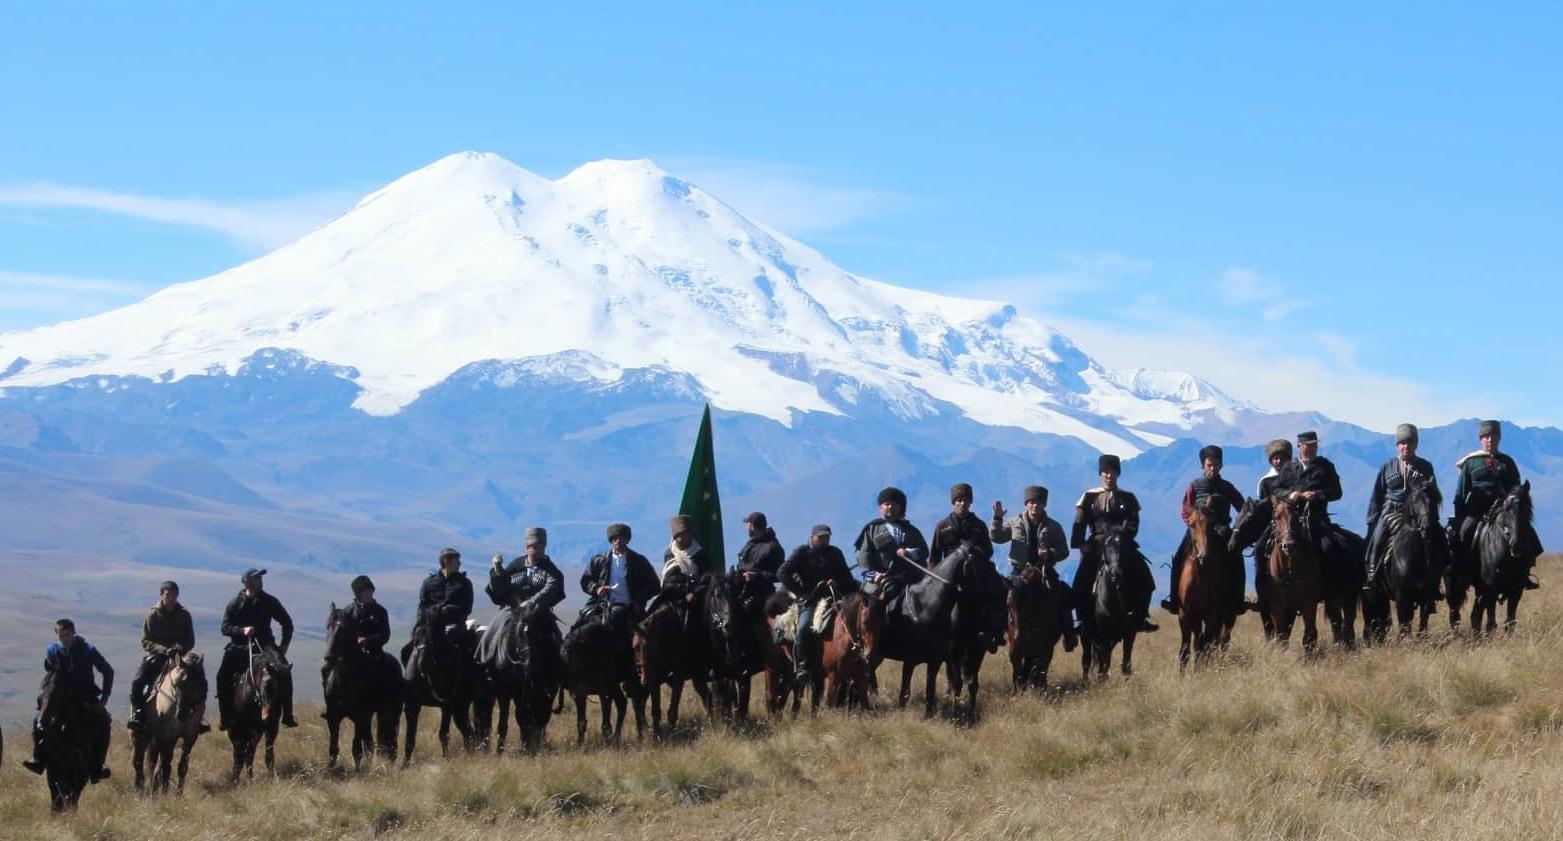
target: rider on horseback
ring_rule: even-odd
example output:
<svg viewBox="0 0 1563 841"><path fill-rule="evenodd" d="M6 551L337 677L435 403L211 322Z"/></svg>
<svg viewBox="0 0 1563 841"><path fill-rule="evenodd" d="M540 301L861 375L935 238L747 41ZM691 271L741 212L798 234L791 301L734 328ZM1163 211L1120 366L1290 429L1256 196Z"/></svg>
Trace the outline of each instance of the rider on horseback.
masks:
<svg viewBox="0 0 1563 841"><path fill-rule="evenodd" d="M998 573L992 560L993 542L988 528L979 517L971 512L974 494L971 484L957 483L950 490L952 513L935 525L930 550L930 565L937 565L949 555L964 550L972 560L978 562L976 579L982 589L982 595L993 604L993 609L986 614L990 624L978 632L978 641L992 653L1004 639L1004 597L1003 580Z"/></svg>
<svg viewBox="0 0 1563 841"><path fill-rule="evenodd" d="M634 668L631 641L631 623L644 618L646 602L657 595L658 581L657 574L645 556L629 548L632 531L627 523L613 523L607 527L606 535L610 546L609 551L597 554L589 562L580 579L580 587L589 596L571 629L571 633L589 622L600 619L620 633L623 639L621 654L625 662L625 674L633 674Z"/></svg>
<svg viewBox="0 0 1563 841"><path fill-rule="evenodd" d="M651 610L664 603L671 603L687 610L687 606L694 604L699 594L698 589L703 574L711 569L710 561L704 548L694 537L694 518L686 514L680 514L670 518L670 543L665 551L660 580L661 589L652 605Z"/></svg>
<svg viewBox="0 0 1563 841"><path fill-rule="evenodd" d="M220 720L219 729L226 730L232 722L234 688L238 674L245 669L250 657L250 645L258 645L261 649L273 651L284 664L294 628L291 618L278 599L262 589L266 569L249 568L241 577L243 588L225 608L221 630L230 640L226 646L216 677L216 688ZM298 726L293 714L293 695L290 669L283 669L277 678L282 685L282 724L288 727ZM280 645L276 643L271 630L273 620L280 626L282 637Z"/></svg>
<svg viewBox="0 0 1563 841"><path fill-rule="evenodd" d="M1378 566L1387 548L1387 539L1393 517L1385 516L1400 511L1413 480L1426 483L1435 523L1437 510L1442 500L1432 465L1426 460L1416 455L1419 438L1417 427L1403 422L1395 428L1397 455L1386 461L1376 476L1367 511L1367 529L1370 536L1366 558L1366 579L1364 590L1373 588ZM1429 573L1435 584L1442 576L1443 552L1434 551L1429 558ZM1444 533L1435 527L1432 532L1436 538Z"/></svg>
<svg viewBox="0 0 1563 841"><path fill-rule="evenodd" d="M358 575L349 583L354 598L344 610L353 621L358 633L356 643L371 663L380 664L382 671L378 676L382 688L394 687L400 681L400 666L394 657L384 652L384 646L390 641L391 632L387 610L375 598L376 587L368 575ZM321 669L323 686L327 685L331 673L336 664L329 652ZM327 718L327 712L322 710L321 717Z"/></svg>
<svg viewBox="0 0 1563 841"><path fill-rule="evenodd" d="M827 601L838 599L858 589L857 581L853 578L841 550L830 543L832 532L828 525L820 524L813 527L808 544L797 547L782 565L779 574L782 584L800 603L794 651L797 680L805 686L816 664L814 624L816 613Z"/></svg>
<svg viewBox="0 0 1563 841"><path fill-rule="evenodd" d="M905 518L907 499L904 492L894 487L887 487L878 494L878 503L881 516L865 525L854 542L857 564L864 572L865 581L881 600L891 600L910 583L923 575L920 569L927 560L929 552L927 543L920 531Z"/></svg>
<svg viewBox="0 0 1563 841"><path fill-rule="evenodd" d="M547 535L545 528L533 527L525 530L523 555L504 566L502 556L495 555L485 591L494 603L504 609L523 608L533 604L550 610L565 598L562 573L546 553Z"/></svg>
<svg viewBox="0 0 1563 841"><path fill-rule="evenodd" d="M461 569L461 555L456 549L447 547L438 556L439 569L427 577L421 585L414 638L418 640L420 628L426 636L443 633L446 639L455 644L460 651L469 655L474 646L472 636L466 625L472 610L474 600L472 583ZM410 643L403 656L404 663L412 648Z"/></svg>
<svg viewBox="0 0 1563 841"><path fill-rule="evenodd" d="M131 715L127 723L128 730L137 731L141 728L150 690L172 660L193 649L194 645L193 623L190 613L178 602L179 588L176 582L165 581L160 585L158 601L148 613L144 621L141 644L145 654L131 683ZM210 726L203 722L200 726L200 732L209 732Z"/></svg>
<svg viewBox="0 0 1563 841"><path fill-rule="evenodd" d="M1070 552L1065 531L1059 523L1047 515L1045 510L1049 493L1044 486L1034 485L1025 487L1023 494L1023 513L1007 521L1003 519L1006 512L999 501L994 501L990 537L994 544L1009 543L1010 583L1012 588L1018 585L1026 567L1035 566L1043 570L1050 588L1060 583L1055 564L1066 559ZM1060 621L1066 651L1074 651L1078 641L1069 600L1065 599L1060 604L1062 614Z"/></svg>
<svg viewBox="0 0 1563 841"><path fill-rule="evenodd" d="M1081 550L1081 559L1072 584L1078 606L1082 611L1090 599L1100 562L1100 552L1093 544L1115 529L1127 540L1130 557L1124 571L1137 591L1130 599L1138 613L1141 632L1152 632L1160 629L1148 617L1155 584L1149 563L1139 551L1135 538L1138 532L1140 507L1135 495L1116 486L1121 472L1121 460L1117 455L1104 454L1099 457L1098 467L1102 485L1085 492L1077 503L1070 543L1071 547ZM1142 597L1144 609L1137 608Z"/></svg>
<svg viewBox="0 0 1563 841"><path fill-rule="evenodd" d="M756 617L761 616L765 602L774 592L778 574L785 557L784 550L763 512L756 511L748 515L744 520L748 534L748 539L737 555L737 567L744 579L744 608Z"/></svg>
<svg viewBox="0 0 1563 841"><path fill-rule="evenodd" d="M66 689L72 699L80 704L91 726L91 751L87 761L89 778L94 783L112 775L105 764L110 740L111 719L104 706L111 696L114 671L99 651L83 638L76 635L74 623L69 619L60 619L54 624L58 641L47 646L44 668L56 682L66 682L65 686L55 686L55 690ZM71 714L71 710L55 709L45 703L45 697L40 695L38 706L39 712L33 727L33 756L21 764L36 775L45 771L46 737L50 722ZM103 676L103 686L100 691L93 678L94 669Z"/></svg>
<svg viewBox="0 0 1563 841"><path fill-rule="evenodd" d="M1478 426L1480 449L1465 456L1455 464L1459 472L1454 494L1452 523L1455 547L1464 564L1474 564L1472 554L1477 528L1491 507L1523 483L1519 469L1512 457L1499 451L1501 424L1495 420L1484 420ZM1539 540L1531 523L1524 523L1524 542L1535 550L1522 555L1531 564L1541 551ZM1539 586L1527 567L1525 589L1535 589Z"/></svg>
<svg viewBox="0 0 1563 841"><path fill-rule="evenodd" d="M1181 517L1186 526L1190 523L1190 514L1197 508L1215 521L1218 538L1222 545L1226 544L1231 534L1231 512L1242 510L1244 500L1239 491L1220 475L1224 460L1223 448L1208 444L1198 452L1203 474L1191 482L1186 491L1181 505ZM1161 606L1170 613L1177 613L1180 608L1178 591L1183 565L1193 545L1190 535L1186 533L1172 560L1169 596L1161 601ZM1240 558L1231 568L1233 579L1230 593L1236 604L1236 615L1242 614L1243 572Z"/></svg>
<svg viewBox="0 0 1563 841"><path fill-rule="evenodd" d="M558 626L552 617L552 608L564 599L564 586L562 573L546 553L547 535L545 528L531 527L524 532L524 554L505 566L500 555L494 556L485 591L493 603L500 607L500 612L491 622L479 649L479 660L491 662L489 657L503 640L510 639L510 624L519 620L525 612L534 608L545 612L547 619L542 624L556 642L551 649L557 653L559 639Z"/></svg>

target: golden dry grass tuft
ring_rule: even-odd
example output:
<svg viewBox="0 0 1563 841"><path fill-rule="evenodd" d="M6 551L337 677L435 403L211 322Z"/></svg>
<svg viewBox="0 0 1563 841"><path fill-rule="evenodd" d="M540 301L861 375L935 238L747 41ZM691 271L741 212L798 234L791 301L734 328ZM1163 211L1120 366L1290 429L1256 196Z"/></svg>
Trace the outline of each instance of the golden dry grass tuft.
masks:
<svg viewBox="0 0 1563 841"><path fill-rule="evenodd" d="M187 796L146 800L131 788L126 741L116 733L113 780L89 789L77 814L49 818L41 781L17 767L23 733L9 732L7 766L0 774L0 836L35 841L165 839L491 839L505 833L535 838L890 838L1458 839L1559 837L1563 830L1563 591L1557 583L1525 599L1518 633L1477 644L1449 637L1442 613L1432 638L1354 653L1332 651L1313 660L1263 644L1248 616L1229 655L1184 679L1177 675L1174 625L1141 641L1135 677L1081 690L1077 657L1061 657L1053 671L1062 688L1044 697L1011 697L1006 659L991 656L984 671L983 718L970 728L896 712L758 724L741 732L697 728L666 746L573 749L573 718L557 719L549 731L554 746L539 758L476 756L439 760L426 715L420 762L405 771L379 763L362 774L325 772L323 727L315 717L280 739L278 778L232 788L225 784L227 739L207 737L197 749ZM1542 566L1543 579L1563 582L1563 558L1551 557Z"/></svg>

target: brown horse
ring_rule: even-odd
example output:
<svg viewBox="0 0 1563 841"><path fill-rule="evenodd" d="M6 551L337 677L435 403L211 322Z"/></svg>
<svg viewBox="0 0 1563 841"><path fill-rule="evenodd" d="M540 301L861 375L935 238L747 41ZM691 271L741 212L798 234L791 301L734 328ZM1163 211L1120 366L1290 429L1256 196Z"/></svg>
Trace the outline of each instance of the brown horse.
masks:
<svg viewBox="0 0 1563 841"><path fill-rule="evenodd" d="M1012 670L1013 688L1018 693L1031 689L1046 689L1048 671L1061 632L1059 603L1067 604L1070 597L1062 583L1049 577L1041 568L1027 565L1019 574L1018 580L1010 589L1007 599L1007 639Z"/></svg>
<svg viewBox="0 0 1563 841"><path fill-rule="evenodd" d="M845 705L849 709L869 710L869 665L876 652L877 638L880 631L881 613L875 610L872 599L860 592L853 592L838 600L835 618L821 635L822 657L822 680L828 690L827 703L832 709ZM810 709L817 712L820 695L821 679L816 679Z"/></svg>
<svg viewBox="0 0 1563 841"><path fill-rule="evenodd" d="M1277 639L1283 646L1288 642L1295 621L1300 615L1304 623L1303 643L1305 650L1312 653L1317 643L1317 610L1321 597L1320 560L1316 543L1305 536L1300 507L1294 506L1282 494L1271 498L1274 529L1269 564L1272 582L1269 608Z"/></svg>
<svg viewBox="0 0 1563 841"><path fill-rule="evenodd" d="M1236 618L1234 595L1231 591L1232 564L1241 562L1229 549L1217 530L1217 524L1202 508L1194 507L1188 515L1189 554L1182 567L1180 581L1174 582L1180 602L1179 621L1181 635L1180 654L1180 674L1187 666L1192 649L1197 664L1204 661L1215 646L1227 646Z"/></svg>
<svg viewBox="0 0 1563 841"><path fill-rule="evenodd" d="M154 684L144 724L133 736L133 762L136 789L143 789L148 773L152 778L152 790L164 792L169 789L175 743L181 748L178 766L177 791L183 794L191 751L200 734L208 683L205 675L202 655L190 651L178 657L169 657L167 666Z"/></svg>
<svg viewBox="0 0 1563 841"><path fill-rule="evenodd" d="M772 594L766 601L763 612L770 641L765 647L766 711L774 718L780 718L790 705L791 715L795 720L801 708L803 688L796 680L796 635L784 636L777 628L791 619L795 621L798 613L793 609L794 596L787 590L781 589Z"/></svg>
<svg viewBox="0 0 1563 841"><path fill-rule="evenodd" d="M682 606L670 601L657 606L636 628L633 640L636 667L641 684L650 701L653 737L659 739L676 727L685 681L691 682L709 717L712 711L708 676L710 659L706 640L694 606ZM666 729L663 724L662 689L665 685L669 690Z"/></svg>

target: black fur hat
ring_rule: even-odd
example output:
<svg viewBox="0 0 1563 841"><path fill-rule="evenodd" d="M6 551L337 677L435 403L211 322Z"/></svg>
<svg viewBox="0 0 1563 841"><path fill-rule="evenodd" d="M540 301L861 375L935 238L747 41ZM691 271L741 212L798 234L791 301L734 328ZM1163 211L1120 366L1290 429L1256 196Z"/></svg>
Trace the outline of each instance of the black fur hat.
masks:
<svg viewBox="0 0 1563 841"><path fill-rule="evenodd" d="M1199 460L1202 465L1207 460L1214 460L1218 465L1223 463L1224 455L1222 448L1215 445L1208 445L1201 448L1199 452Z"/></svg>
<svg viewBox="0 0 1563 841"><path fill-rule="evenodd" d="M877 504L883 504L887 502L894 503L904 507L907 502L906 494L898 488L892 486L882 489L878 495Z"/></svg>
<svg viewBox="0 0 1563 841"><path fill-rule="evenodd" d="M1120 456L1112 454L1103 454L1099 457L1098 464L1098 473L1110 472L1121 473L1122 468Z"/></svg>

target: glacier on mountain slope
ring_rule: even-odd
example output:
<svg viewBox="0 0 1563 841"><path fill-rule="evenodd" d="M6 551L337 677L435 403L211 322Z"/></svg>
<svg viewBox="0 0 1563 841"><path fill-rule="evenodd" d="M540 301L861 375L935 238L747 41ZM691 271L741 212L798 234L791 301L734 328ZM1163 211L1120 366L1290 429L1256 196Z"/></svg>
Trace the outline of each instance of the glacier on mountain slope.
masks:
<svg viewBox="0 0 1563 841"><path fill-rule="evenodd" d="M370 414L394 414L465 366L485 360L515 361L514 373L615 382L626 369L663 368L689 375L715 407L791 422L795 411L848 414L867 389L904 419L916 419L949 402L978 423L1072 436L1098 448L1132 454L1166 442L1166 428L1187 428L1249 407L1194 376L1169 371L1107 371L1061 334L999 302L963 299L892 286L845 272L808 247L747 218L709 194L645 161L598 161L549 181L492 154L465 152L442 159L369 195L348 212L287 247L212 277L167 287L143 301L91 318L0 336L0 386L39 386L99 375L129 374L164 380L213 371L233 372L259 348L286 348L335 367L363 389L355 406Z"/></svg>

